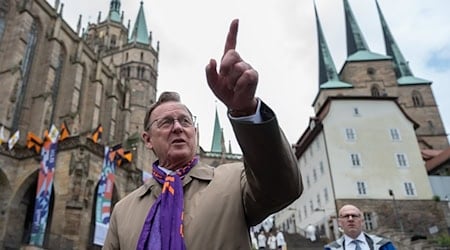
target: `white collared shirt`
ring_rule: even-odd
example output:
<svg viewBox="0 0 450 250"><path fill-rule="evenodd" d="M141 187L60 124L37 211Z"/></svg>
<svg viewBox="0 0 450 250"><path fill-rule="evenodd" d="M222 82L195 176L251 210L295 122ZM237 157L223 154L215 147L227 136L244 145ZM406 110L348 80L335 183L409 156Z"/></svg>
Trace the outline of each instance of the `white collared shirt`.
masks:
<svg viewBox="0 0 450 250"><path fill-rule="evenodd" d="M348 250L354 250L356 247L357 246L353 243L351 242L354 240L358 240L360 246L362 250L370 250L370 248L367 242L363 233L362 233L355 239L348 237L350 236L344 235L345 245L345 249Z"/></svg>

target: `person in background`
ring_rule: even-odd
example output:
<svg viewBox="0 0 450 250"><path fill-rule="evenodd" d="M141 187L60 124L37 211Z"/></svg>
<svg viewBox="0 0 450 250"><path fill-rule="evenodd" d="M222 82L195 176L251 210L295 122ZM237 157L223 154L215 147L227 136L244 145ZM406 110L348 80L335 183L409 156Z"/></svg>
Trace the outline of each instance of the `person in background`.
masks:
<svg viewBox="0 0 450 250"><path fill-rule="evenodd" d="M272 214L286 207L300 196L303 190L300 173L296 158L284 134L280 128L274 112L260 99L255 96L258 82L258 72L244 61L236 50L238 19L232 21L226 40L224 52L219 67L215 60L211 59L206 67L206 77L209 87L215 95L228 109L228 116L243 154L243 162L225 164L214 168L200 161L196 154L197 144L197 133L192 113L175 92L163 92L155 104L150 106L144 121L144 130L142 137L145 146L154 152L158 160L153 163L152 177L145 184L122 199L114 206L103 249L136 249L140 250L149 249L175 250L190 249L251 249L250 227L256 225Z"/></svg>
<svg viewBox="0 0 450 250"><path fill-rule="evenodd" d="M272 250L277 249L277 242L276 238L271 231L269 234L269 236L267 240L267 244L269 248L270 249Z"/></svg>
<svg viewBox="0 0 450 250"><path fill-rule="evenodd" d="M258 249L266 249L266 237L263 229L262 231L261 229L260 234L259 232L257 239L258 237Z"/></svg>
<svg viewBox="0 0 450 250"><path fill-rule="evenodd" d="M283 233L278 229L277 230L276 238L277 244L277 248L280 249L284 249L282 250L286 249L286 245L287 245L285 240L284 237Z"/></svg>
<svg viewBox="0 0 450 250"><path fill-rule="evenodd" d="M371 249L384 250L394 250L396 249L393 244L389 239L382 237L368 234L363 232L363 228L364 222L363 214L360 209L353 205L347 204L342 207L339 211L339 215L338 222L344 233L342 237L335 241L325 246L325 250L335 250L339 249L352 250L367 250Z"/></svg>

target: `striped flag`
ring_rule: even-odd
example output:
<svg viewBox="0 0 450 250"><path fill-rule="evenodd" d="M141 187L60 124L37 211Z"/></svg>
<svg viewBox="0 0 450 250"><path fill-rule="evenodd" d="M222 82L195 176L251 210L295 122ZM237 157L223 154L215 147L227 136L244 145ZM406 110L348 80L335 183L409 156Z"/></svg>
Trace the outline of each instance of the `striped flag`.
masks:
<svg viewBox="0 0 450 250"><path fill-rule="evenodd" d="M65 121L63 121L62 125L61 123L60 135L58 140L61 141L62 141L67 138L70 137L70 131L69 131Z"/></svg>
<svg viewBox="0 0 450 250"><path fill-rule="evenodd" d="M15 145L18 141L20 137L20 132L18 129L10 138L8 141L8 149L11 150L13 149Z"/></svg>
<svg viewBox="0 0 450 250"><path fill-rule="evenodd" d="M99 124L95 131L92 134L91 139L95 142L93 143L98 143L98 140L99 142L102 138L102 135L103 129L101 124Z"/></svg>
<svg viewBox="0 0 450 250"><path fill-rule="evenodd" d="M39 246L43 246L49 211L49 207L52 193L53 178L56 165L57 145L57 140L56 140L58 133L57 129L53 125L49 132L45 130L45 137L41 151L41 157L35 202L31 232L29 244Z"/></svg>
<svg viewBox="0 0 450 250"><path fill-rule="evenodd" d="M132 161L132 155L131 151L125 151L121 144L117 144L111 148L110 155L110 160L112 161L116 161L117 166L121 166L123 160L127 160L125 161L130 162Z"/></svg>
<svg viewBox="0 0 450 250"><path fill-rule="evenodd" d="M26 145L28 149L29 149L33 148L36 153L40 153L41 149L42 145L43 147L43 143L42 139L33 133L32 132L28 132L27 136L27 140Z"/></svg>

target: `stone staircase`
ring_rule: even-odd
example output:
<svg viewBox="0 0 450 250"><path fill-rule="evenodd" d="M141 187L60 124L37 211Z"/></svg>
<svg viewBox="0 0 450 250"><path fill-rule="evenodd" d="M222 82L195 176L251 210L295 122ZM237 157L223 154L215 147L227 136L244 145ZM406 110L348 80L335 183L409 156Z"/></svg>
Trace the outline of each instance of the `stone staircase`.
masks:
<svg viewBox="0 0 450 250"><path fill-rule="evenodd" d="M318 238L316 241L312 242L310 240L299 234L291 234L285 233L284 235L288 250L323 250L324 246L327 242L325 240Z"/></svg>

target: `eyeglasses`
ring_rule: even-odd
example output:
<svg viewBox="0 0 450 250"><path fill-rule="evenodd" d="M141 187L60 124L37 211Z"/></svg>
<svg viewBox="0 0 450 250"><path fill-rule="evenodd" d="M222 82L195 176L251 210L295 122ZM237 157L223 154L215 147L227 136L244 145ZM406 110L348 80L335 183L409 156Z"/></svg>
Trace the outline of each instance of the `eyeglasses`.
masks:
<svg viewBox="0 0 450 250"><path fill-rule="evenodd" d="M156 124L156 127L160 129L167 129L172 128L173 124L174 126L175 121L179 121L178 122L181 126L186 128L191 127L194 125L194 122L192 118L188 116L181 116L177 118L169 117L165 117L158 119L156 119L149 124L148 129L154 124Z"/></svg>
<svg viewBox="0 0 450 250"><path fill-rule="evenodd" d="M340 215L339 218L344 219L348 219L346 220L350 219L350 217L354 219L358 219L362 216L359 214L348 214L344 215Z"/></svg>

